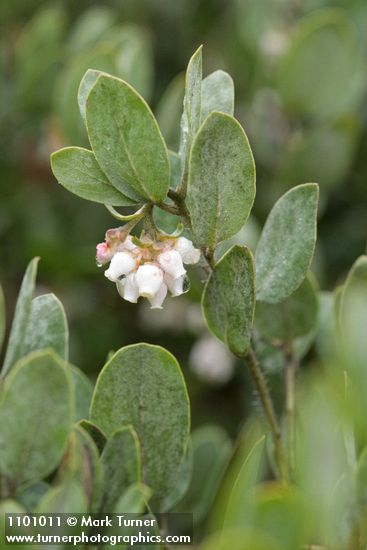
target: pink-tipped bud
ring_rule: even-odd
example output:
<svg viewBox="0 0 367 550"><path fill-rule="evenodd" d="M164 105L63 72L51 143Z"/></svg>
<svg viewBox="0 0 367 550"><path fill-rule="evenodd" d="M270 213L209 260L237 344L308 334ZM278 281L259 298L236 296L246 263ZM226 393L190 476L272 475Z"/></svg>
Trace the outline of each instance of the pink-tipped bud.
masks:
<svg viewBox="0 0 367 550"><path fill-rule="evenodd" d="M113 255L112 251L106 242L101 243L97 244L96 249L96 261L98 265L102 265L108 262L112 259Z"/></svg>
<svg viewBox="0 0 367 550"><path fill-rule="evenodd" d="M128 252L117 252L113 257L111 261L109 269L105 271L105 276L114 283L121 277L128 274L135 269L135 260L133 256Z"/></svg>
<svg viewBox="0 0 367 550"><path fill-rule="evenodd" d="M184 268L180 254L175 250L167 250L158 256L158 261L164 271L168 274L175 279L180 277L186 273L186 271Z"/></svg>
<svg viewBox="0 0 367 550"><path fill-rule="evenodd" d="M144 264L137 269L136 275L136 279L139 289L139 295L147 298L152 299L159 289L162 284L163 280L163 273L161 269L157 266L153 264Z"/></svg>

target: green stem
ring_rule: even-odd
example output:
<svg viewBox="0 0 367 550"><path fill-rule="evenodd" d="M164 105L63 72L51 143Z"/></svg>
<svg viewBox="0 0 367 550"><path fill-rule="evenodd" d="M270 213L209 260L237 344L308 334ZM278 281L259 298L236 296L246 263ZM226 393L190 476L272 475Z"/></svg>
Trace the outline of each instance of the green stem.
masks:
<svg viewBox="0 0 367 550"><path fill-rule="evenodd" d="M296 416L296 376L298 365L297 361L294 356L292 345L293 344L289 343L284 346L285 364L285 376L286 398L286 408L287 430L288 461L291 474L294 475L295 465L296 430L295 414Z"/></svg>
<svg viewBox="0 0 367 550"><path fill-rule="evenodd" d="M176 205L178 213L183 219L185 222L188 228L191 228L191 221L190 214L187 208L186 204L185 199L181 194L176 191L172 189L171 188L168 192L168 196Z"/></svg>
<svg viewBox="0 0 367 550"><path fill-rule="evenodd" d="M286 482L289 482L288 469L281 441L281 433L268 387L254 350L250 347L246 357L246 363L253 379L266 417L270 428L274 444L275 457L281 479Z"/></svg>
<svg viewBox="0 0 367 550"><path fill-rule="evenodd" d="M137 211L135 213L128 215L123 215L118 212L115 208L107 204L105 204L106 209L110 212L112 216L121 221L125 222L133 220L139 220L144 217L147 209L147 205L145 205Z"/></svg>
<svg viewBox="0 0 367 550"><path fill-rule="evenodd" d="M158 207L164 211L165 211L171 214L178 216L180 215L180 213L177 207L173 205L171 205L164 203L160 203L156 205Z"/></svg>
<svg viewBox="0 0 367 550"><path fill-rule="evenodd" d="M280 476L283 481L287 482L289 478L288 473L288 468L281 442L281 433L277 418L274 409L271 397L263 374L254 351L251 347L247 356L247 363L257 389L264 411L266 417L268 421L274 442L275 456ZM182 185L179 191L169 190L168 195L176 205L180 215L186 222L186 224L190 229L191 225L190 215L185 202L186 189ZM213 270L215 265L214 258L214 249L208 247L202 250L204 256L207 261L209 269Z"/></svg>

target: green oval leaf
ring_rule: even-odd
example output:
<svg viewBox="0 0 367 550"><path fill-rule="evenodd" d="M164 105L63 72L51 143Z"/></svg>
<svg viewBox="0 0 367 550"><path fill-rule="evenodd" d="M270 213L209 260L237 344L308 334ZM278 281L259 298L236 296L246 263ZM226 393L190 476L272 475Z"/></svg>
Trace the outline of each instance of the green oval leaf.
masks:
<svg viewBox="0 0 367 550"><path fill-rule="evenodd" d="M4 386L1 397L0 414L2 421L0 425L0 469L2 474L11 480L13 484L18 485L22 482L42 478L51 473L58 464L65 449L71 425L73 404L70 377L63 363L51 351L35 352L20 362L5 380Z"/></svg>
<svg viewBox="0 0 367 550"><path fill-rule="evenodd" d="M189 444L187 448L185 456L181 464L180 470L177 474L176 484L174 488L163 500L160 508L162 512L167 512L173 508L182 500L186 493L189 487L192 477L193 462L193 458L192 445Z"/></svg>
<svg viewBox="0 0 367 550"><path fill-rule="evenodd" d="M195 241L198 246L214 246L219 242L235 235L245 223L253 205L255 194L255 165L250 146L244 130L234 118L224 113L214 112L209 115L200 129L194 141L190 157L187 201L190 213Z"/></svg>
<svg viewBox="0 0 367 550"><path fill-rule="evenodd" d="M275 304L263 302L257 302L256 306L255 321L255 325L258 331L268 339L272 340L274 339L288 342L293 340L298 337L308 334L317 326L318 319L319 303L315 281L309 274L298 289L287 298L281 302Z"/></svg>
<svg viewBox="0 0 367 550"><path fill-rule="evenodd" d="M103 74L103 71L91 69L88 69L84 75L80 83L78 90L78 103L80 114L86 125L86 104L89 93L92 88L101 74Z"/></svg>
<svg viewBox="0 0 367 550"><path fill-rule="evenodd" d="M243 355L247 352L250 343L255 304L255 282L253 258L251 251L245 247L235 245L227 252L216 265L207 282L203 294L202 301L203 313L209 328L214 335L225 343L234 354Z"/></svg>
<svg viewBox="0 0 367 550"><path fill-rule="evenodd" d="M36 257L28 264L22 283L17 301L6 353L2 370L2 375L4 376L16 361L22 357L22 352L25 333L31 311L31 307L39 258Z"/></svg>
<svg viewBox="0 0 367 550"><path fill-rule="evenodd" d="M91 421L97 424L108 436L124 425L131 424L137 433L141 446L144 483L152 488L156 497L162 497L175 487L177 473L186 450L189 430L189 403L185 383L177 361L172 355L161 347L145 344L138 344L123 348L115 354L103 369L97 380L91 407Z"/></svg>
<svg viewBox="0 0 367 550"><path fill-rule="evenodd" d="M104 472L104 494L101 507L102 512L110 513L114 511L116 505L126 490L134 483L139 483L141 480L141 470L140 445L135 431L131 426L127 426L116 431L107 442L104 448L101 458L102 467Z"/></svg>
<svg viewBox="0 0 367 550"><path fill-rule="evenodd" d="M75 513L85 513L88 511L87 500L80 483L77 480L73 480L68 483L52 488L45 494L39 503L36 511L38 514L53 513L59 513L70 514L70 512Z"/></svg>
<svg viewBox="0 0 367 550"><path fill-rule="evenodd" d="M80 484L86 497L89 511L94 513L98 512L102 500L103 478L103 473L98 450L91 436L80 425L76 425L70 436L68 448L65 454L59 470L59 477L62 484L67 484L75 481Z"/></svg>
<svg viewBox="0 0 367 550"><path fill-rule="evenodd" d="M187 170L188 161L191 148L195 135L199 128L200 123L201 103L202 67L202 45L194 53L190 59L187 68L185 78L185 88L183 104L183 113L181 119L181 134L180 139L179 154L181 161L181 170L184 175Z"/></svg>
<svg viewBox="0 0 367 550"><path fill-rule="evenodd" d="M88 418L90 405L91 400L93 392L93 386L91 382L84 372L78 368L71 365L70 367L71 371L71 379L75 397L75 402L74 421L77 422L80 420Z"/></svg>
<svg viewBox="0 0 367 550"><path fill-rule="evenodd" d="M257 298L263 301L273 303L282 301L298 288L305 277L310 266L314 251L316 239L316 225L318 198L318 184L309 183L295 187L283 195L276 203L270 213L263 229L255 254L257 289Z"/></svg>
<svg viewBox="0 0 367 550"><path fill-rule="evenodd" d="M213 425L204 425L195 430L192 435L192 475L190 484L187 493L177 509L180 511L189 511L193 514L194 524L197 525L203 521L211 509L226 467L228 464L232 450L232 445L231 441L226 433L221 427Z"/></svg>
<svg viewBox="0 0 367 550"><path fill-rule="evenodd" d="M64 309L61 303L54 294L46 294L37 297L32 300L30 314L25 332L22 350L22 355L25 356L31 352L48 348L52 348L56 354L65 360L68 358L68 327Z"/></svg>
<svg viewBox="0 0 367 550"><path fill-rule="evenodd" d="M214 111L219 111L233 116L234 110L234 84L230 75L222 70L217 70L209 75L202 81L201 98L201 122L203 122L210 113Z"/></svg>
<svg viewBox="0 0 367 550"><path fill-rule="evenodd" d="M58 182L69 191L84 199L105 204L105 203L116 206L126 206L136 204L136 202L125 196L112 185L100 168L92 151L79 147L67 147L57 151L51 155L51 167L54 175Z"/></svg>
<svg viewBox="0 0 367 550"><path fill-rule="evenodd" d="M149 107L140 95L124 81L107 75L100 75L89 93L87 100L87 126L89 138L98 163L110 181L117 189L131 198L139 201L143 197L154 202L160 202L165 198L169 187L170 173L167 149L156 121Z"/></svg>

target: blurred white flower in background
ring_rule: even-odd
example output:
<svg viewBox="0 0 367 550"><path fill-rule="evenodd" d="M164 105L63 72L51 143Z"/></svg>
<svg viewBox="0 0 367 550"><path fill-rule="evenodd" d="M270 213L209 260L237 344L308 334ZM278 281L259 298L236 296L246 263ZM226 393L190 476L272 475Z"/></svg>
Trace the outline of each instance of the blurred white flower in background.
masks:
<svg viewBox="0 0 367 550"><path fill-rule="evenodd" d="M235 358L229 351L225 345L215 338L209 335L205 335L194 344L191 350L189 360L191 370L201 379L212 384L222 385L226 383L233 377Z"/></svg>

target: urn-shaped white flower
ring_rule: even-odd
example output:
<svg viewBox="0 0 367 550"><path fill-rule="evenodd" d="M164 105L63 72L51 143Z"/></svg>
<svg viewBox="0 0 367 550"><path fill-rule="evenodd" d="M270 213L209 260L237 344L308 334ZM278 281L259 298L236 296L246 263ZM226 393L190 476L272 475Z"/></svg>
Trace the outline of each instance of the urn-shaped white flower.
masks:
<svg viewBox="0 0 367 550"><path fill-rule="evenodd" d="M118 291L122 298L132 303L137 303L139 296L139 288L136 279L136 275L133 271L132 273L128 274L125 279L117 281L117 287Z"/></svg>
<svg viewBox="0 0 367 550"><path fill-rule="evenodd" d="M133 256L128 252L117 252L113 257L110 263L109 268L105 271L105 275L110 281L115 282L121 277L128 274L135 269L135 260Z"/></svg>
<svg viewBox="0 0 367 550"><path fill-rule="evenodd" d="M173 248L178 251L182 259L183 263L188 264L195 264L199 261L200 257L200 250L195 248L192 242L188 239L184 237L178 237Z"/></svg>
<svg viewBox="0 0 367 550"><path fill-rule="evenodd" d="M171 296L176 297L182 294L183 294L184 290L183 289L184 285L185 275L183 275L175 279L172 277L167 273L165 273L164 278L164 280L171 294Z"/></svg>
<svg viewBox="0 0 367 550"><path fill-rule="evenodd" d="M139 267L136 273L136 280L138 287L139 291L139 295L145 297L149 299L153 298L160 288L163 282L163 273L161 269L156 265L147 263Z"/></svg>
<svg viewBox="0 0 367 550"><path fill-rule="evenodd" d="M184 275L186 271L183 265L182 259L180 255L176 250L171 249L164 252L158 256L158 261L164 271L168 274L175 279Z"/></svg>
<svg viewBox="0 0 367 550"><path fill-rule="evenodd" d="M167 285L164 283L162 283L159 289L155 295L151 298L150 297L149 301L151 305L151 309L162 309L162 306L165 299L167 295Z"/></svg>

